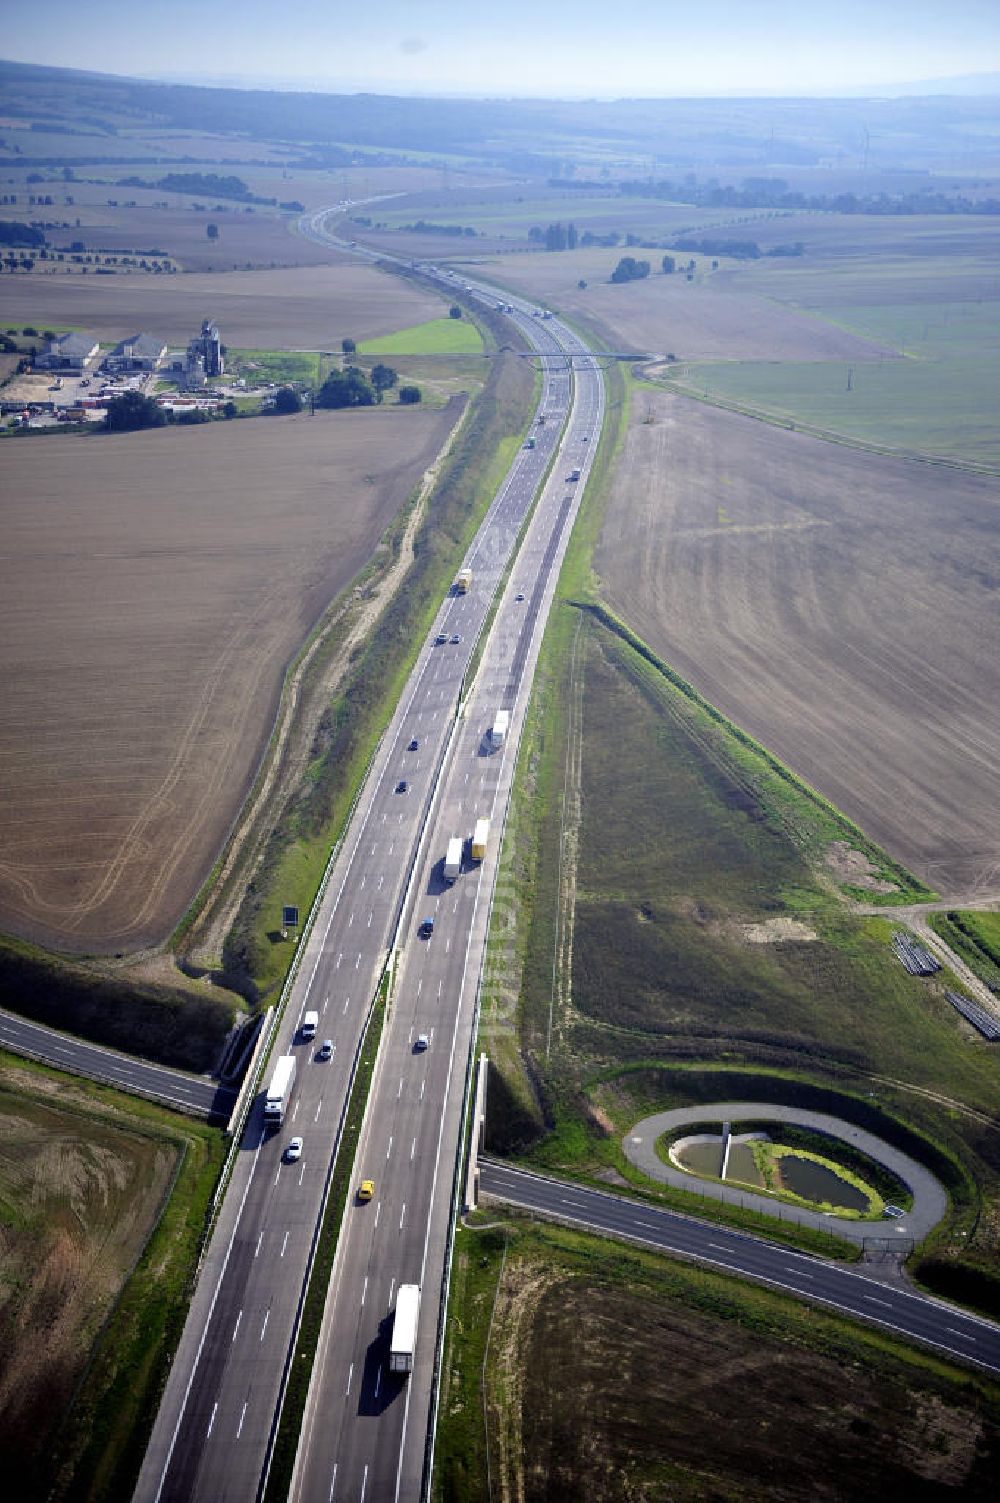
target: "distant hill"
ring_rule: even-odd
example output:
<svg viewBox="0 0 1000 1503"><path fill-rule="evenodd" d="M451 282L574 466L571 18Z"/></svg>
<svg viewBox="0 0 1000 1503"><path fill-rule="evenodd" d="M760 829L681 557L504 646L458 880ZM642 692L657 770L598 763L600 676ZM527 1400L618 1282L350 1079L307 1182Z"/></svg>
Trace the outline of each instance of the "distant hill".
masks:
<svg viewBox="0 0 1000 1503"><path fill-rule="evenodd" d="M300 151L303 165L336 166L355 159L358 151L398 160L411 151L461 157L526 176L566 176L580 163L594 164L609 154L652 173L663 163L704 173L724 168L749 173L781 165L824 168L857 160L868 130L880 168L928 172L993 173L1000 163L1000 98L973 92L873 99L849 98L628 99L609 101L451 99L201 87L0 61L5 118L51 133L84 127L95 134L94 161L125 161L143 126L236 135L244 139L284 143ZM22 128L20 162L29 159ZM0 163L14 161L4 150Z"/></svg>

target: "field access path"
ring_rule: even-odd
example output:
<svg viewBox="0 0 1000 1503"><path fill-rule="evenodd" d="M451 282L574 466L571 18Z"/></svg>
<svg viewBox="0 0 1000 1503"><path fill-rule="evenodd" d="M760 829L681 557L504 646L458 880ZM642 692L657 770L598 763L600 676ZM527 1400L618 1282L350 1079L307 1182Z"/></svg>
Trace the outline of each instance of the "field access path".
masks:
<svg viewBox="0 0 1000 1503"><path fill-rule="evenodd" d="M375 1090L386 1089L387 1060L410 1059L411 1009L422 988L403 993L415 961L426 961L422 1017L433 1047L391 1085L397 1110L408 1113L408 1140L396 1140L399 1173L411 1176L398 1219L398 1239L380 1251L388 1272L368 1294L366 1274L347 1300L353 1314L366 1305L379 1330L398 1282L426 1263L430 1214L437 1216L421 1329L421 1347L433 1354L437 1295L441 1287L465 1069L446 1011L463 995L462 976L476 977L481 954L470 946L471 921L454 918L460 900L481 914L476 936L481 951L488 905L472 895L488 882L481 867L450 901L425 871L439 864L436 831L426 840L427 825L444 806L467 834L476 814L495 812L499 769L512 770L516 739L505 757L480 757L484 726L473 720L498 700L510 706L515 735L580 486L565 486L566 447L580 435L562 436L563 421L573 407L599 426L602 385L594 368L582 403L560 345L564 337L585 353L573 336L532 318L529 304L511 314L536 350L545 351L540 408L550 419L537 429L536 448L520 450L466 557L475 581L468 595L448 595L386 731L313 922L275 1047L298 1055L298 1074L290 1111L278 1135L264 1135L260 1098L251 1110L140 1475L136 1500L248 1500L260 1496L265 1483L287 1373L353 1073L376 988L392 949L403 945L402 976L382 1039ZM432 1362L424 1361L403 1401L370 1415L368 1385L356 1381L353 1392L367 1407L342 1406L342 1486L356 1465L356 1497L371 1471L368 1497L392 1496L406 1433L419 1486L430 1407ZM541 499L520 553L527 570L506 593L488 637L475 691L458 720L473 652L543 480ZM320 1012L319 1039L330 1038L334 1056L326 1062L299 1042L298 1025L307 1006ZM441 920L430 945L415 940L411 892ZM348 1211L342 1245L357 1224L365 1232L378 1226L381 1201ZM349 1256L340 1252L330 1300L347 1287ZM301 1158L291 1162L284 1153L293 1134L303 1139ZM329 1498L329 1471L319 1491L299 1495Z"/></svg>

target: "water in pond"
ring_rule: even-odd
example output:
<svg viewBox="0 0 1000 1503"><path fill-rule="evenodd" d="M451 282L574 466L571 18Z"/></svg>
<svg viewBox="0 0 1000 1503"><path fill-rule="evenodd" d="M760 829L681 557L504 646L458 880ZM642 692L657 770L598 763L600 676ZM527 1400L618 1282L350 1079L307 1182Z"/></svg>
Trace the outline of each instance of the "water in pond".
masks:
<svg viewBox="0 0 1000 1503"><path fill-rule="evenodd" d="M693 1174L718 1178L721 1170L721 1139L716 1141L690 1143L676 1151L677 1160L684 1169Z"/></svg>
<svg viewBox="0 0 1000 1503"><path fill-rule="evenodd" d="M868 1198L864 1193L838 1176L832 1170L810 1160L786 1154L778 1162L780 1180L783 1188L814 1203L828 1203L832 1206L863 1212L868 1210Z"/></svg>
<svg viewBox="0 0 1000 1503"><path fill-rule="evenodd" d="M764 1180L755 1162L750 1143L731 1142L726 1181L734 1181L763 1188Z"/></svg>

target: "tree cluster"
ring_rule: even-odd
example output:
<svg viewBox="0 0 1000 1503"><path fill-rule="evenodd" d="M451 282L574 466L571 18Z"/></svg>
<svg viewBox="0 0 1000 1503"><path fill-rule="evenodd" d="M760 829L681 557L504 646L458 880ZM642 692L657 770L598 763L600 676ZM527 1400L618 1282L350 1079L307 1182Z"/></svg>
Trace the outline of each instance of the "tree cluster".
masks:
<svg viewBox="0 0 1000 1503"><path fill-rule="evenodd" d="M401 231L416 233L444 235L458 237L463 236L473 238L478 234L474 227L454 224L442 224L421 220L414 223L400 226Z"/></svg>
<svg viewBox="0 0 1000 1503"><path fill-rule="evenodd" d="M16 246L42 246L46 243L44 233L36 227L19 222L5 221L0 220L0 244Z"/></svg>
<svg viewBox="0 0 1000 1503"><path fill-rule="evenodd" d="M167 412L152 399L135 390L130 390L110 401L105 414L105 427L107 431L120 432L165 426L169 420Z"/></svg>
<svg viewBox="0 0 1000 1503"><path fill-rule="evenodd" d="M528 238L535 243L543 245L546 251L559 251L575 249L579 240L577 227L572 223L553 222L544 229L539 226L532 227L528 233Z"/></svg>
<svg viewBox="0 0 1000 1503"><path fill-rule="evenodd" d="M695 252L708 256L724 256L736 259L758 259L761 255L760 245L754 241L722 238L723 237L699 237L681 236L674 243L677 250L688 252Z"/></svg>
<svg viewBox="0 0 1000 1503"><path fill-rule="evenodd" d="M620 258L610 277L612 283L624 283L648 277L651 269L649 261L627 256Z"/></svg>
<svg viewBox="0 0 1000 1503"><path fill-rule="evenodd" d="M385 392L397 384L399 375L393 368L381 363L376 363L368 377L356 366L348 366L344 371L332 370L315 398L315 404L321 408L334 409L371 405L381 403Z"/></svg>

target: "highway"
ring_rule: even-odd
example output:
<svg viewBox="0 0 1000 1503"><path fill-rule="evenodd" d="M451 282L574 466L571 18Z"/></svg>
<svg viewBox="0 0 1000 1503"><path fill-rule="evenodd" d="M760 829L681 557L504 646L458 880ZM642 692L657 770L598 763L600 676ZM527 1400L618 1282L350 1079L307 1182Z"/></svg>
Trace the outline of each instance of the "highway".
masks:
<svg viewBox="0 0 1000 1503"><path fill-rule="evenodd" d="M235 1103L236 1091L205 1076L200 1077L141 1060L38 1024L6 1011L0 1011L0 1046L63 1070L68 1070L161 1102L176 1109L210 1118L227 1119Z"/></svg>
<svg viewBox="0 0 1000 1503"><path fill-rule="evenodd" d="M537 652L592 446L602 419L603 387L596 369L577 371L576 397L563 448L564 453L543 493L504 595L441 782L405 918L393 1003L356 1159L355 1180L371 1176L377 1185L373 1202L353 1205L343 1227L291 1496L300 1500L420 1497L434 1381L434 1361L465 1089L500 831ZM387 1377L386 1365L395 1293L401 1282L419 1284L423 1292L415 1373L407 1380ZM444 881L441 862L451 836L469 837L478 815L491 818L491 849L482 866L469 862L453 886ZM511 730L502 748L492 749L487 734L499 708L511 711ZM436 920L432 938L420 940L416 929L425 915ZM416 1052L413 1040L427 1032L431 1047ZM562 404L545 398L544 410L559 417ZM572 468L582 470L580 483L566 480ZM568 330L559 327L558 338L576 344Z"/></svg>
<svg viewBox="0 0 1000 1503"><path fill-rule="evenodd" d="M444 1136L445 1115L460 1114L463 1067L454 1029L448 1043L447 1009L456 1007L470 947L470 907L491 861L447 895L436 877L439 810L470 834L472 817L493 807L500 768L512 769L508 756L483 756L481 719L496 702L523 704L559 559L544 526L557 526L565 542L578 486L565 484L566 457L557 464L533 524L493 630L473 696L462 719L455 719L473 646L558 440L572 391L568 365L544 370L535 449L521 449L466 558L475 578L468 595L449 594L386 732L312 928L279 1035L279 1050L294 1049L300 1066L291 1111L278 1134L265 1135L259 1099L250 1115L215 1235L212 1239L140 1476L136 1499L252 1499L262 1485L287 1364L354 1064L372 998L392 946L418 849L427 853L399 940L404 952L382 1048L371 1119L378 1121L385 1091L395 1096L399 1115L397 1154L381 1140L378 1199L348 1215L335 1284L341 1309L364 1297L364 1278L351 1293L357 1236L395 1219L403 1242L422 1248L439 1165L456 1149ZM349 1477L356 1455L359 1488L371 1464L397 1469L400 1406L389 1408L369 1458L367 1414L354 1437L342 1431L340 1473ZM380 1249L387 1272L367 1301L369 1316L413 1261L400 1244ZM587 449L598 419L602 387L595 371L588 403L576 402L589 443L576 430L565 442ZM560 345L548 323L515 314L538 347L555 353ZM295 1043L297 1022L308 1006L320 1012L319 1038L308 1047ZM409 1057L411 1028L418 1013L433 1042L421 1061ZM440 922L431 942L416 941L412 915L428 909ZM427 1299L421 1341L430 1357L437 1314ZM305 1139L301 1159L286 1163L282 1153L293 1134ZM389 1184L397 1166L411 1178L397 1202ZM412 1428L414 1454L422 1455L426 1413ZM359 1371L353 1394L368 1402L372 1386ZM409 1389L430 1397L427 1367ZM332 1039L333 1059L320 1062L316 1045ZM449 1176L437 1188L447 1218Z"/></svg>
<svg viewBox="0 0 1000 1503"><path fill-rule="evenodd" d="M1000 1374L1000 1326L926 1295L766 1241L618 1195L555 1180L485 1159L480 1160L480 1195L607 1236L631 1239L739 1276L763 1282L783 1291L883 1327L910 1340L934 1347L949 1356Z"/></svg>

